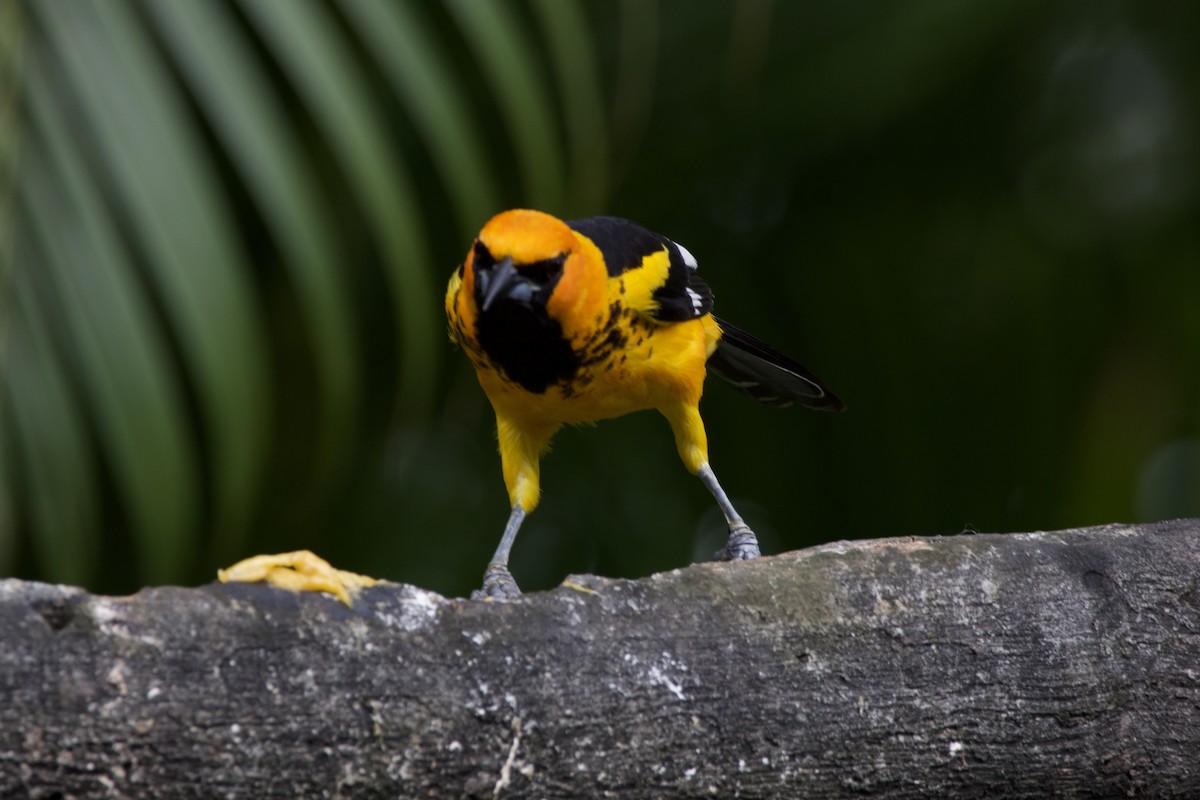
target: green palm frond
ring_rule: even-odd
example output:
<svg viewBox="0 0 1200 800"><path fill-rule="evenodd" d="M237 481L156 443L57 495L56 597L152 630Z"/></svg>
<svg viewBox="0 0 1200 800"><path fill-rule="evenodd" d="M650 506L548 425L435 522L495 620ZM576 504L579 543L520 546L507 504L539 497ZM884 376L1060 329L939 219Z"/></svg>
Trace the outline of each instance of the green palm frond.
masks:
<svg viewBox="0 0 1200 800"><path fill-rule="evenodd" d="M604 202L607 161L597 66L579 5L543 3L529 20L498 4L453 3L440 7L366 0L284 3L267 0L185 3L156 0L22 4L4 1L0 117L5 213L0 335L3 346L0 440L7 512L0 508L0 565L16 532L44 575L84 583L124 553L97 560L109 544L133 548L137 579L164 582L193 576L198 557L223 560L243 554L255 529L322 524L355 466L394 418L420 419L431 411L443 335L440 286L471 233L503 204L561 206L567 195L584 212ZM503 112L504 142L478 98L482 89ZM532 54L545 48L561 73L556 79L540 71ZM504 188L508 170L516 162L523 186ZM477 63L465 69L460 43L467 42Z"/></svg>
<svg viewBox="0 0 1200 800"><path fill-rule="evenodd" d="M1160 447L1167 426L1180 441L1146 471L1184 509L1195 424L1176 421L1196 391L1187 345L1136 380L1096 380L1104 348L1139 330L1113 368L1139 361L1137 342L1191 342L1195 251L1183 224L1195 203L1189 154L1193 58L1163 31L1191 31L1192 8L1124 14L1009 0L791 3L768 0L33 0L0 0L0 570L116 591L151 582L206 580L216 566L256 551L303 547L379 560L380 573L455 588L455 547L490 554L504 498L487 438L491 417L467 365L446 343L441 291L481 225L499 209L528 205L566 217L614 212L693 245L731 317L760 310L754 331L814 361L858 411L829 431L805 421L749 416L712 393L705 412L720 447L766 508L785 506L798 484L830 492L804 530L859 530L971 519L981 501L1027 514L989 524L1037 525L1094 508L1132 508L1114 486L1137 469L1121 428L1123 394L1091 415L1075 407L1089 390L1133 386L1161 426L1138 447ZM669 453L646 452L617 539L612 518L587 511L603 501L587 449L564 436L539 527L572 534L524 540L546 577L592 567L635 575L670 562L687 544L656 538L659 564L639 544L660 517L702 502ZM953 462L966 436L980 450L1013 448L986 481ZM1047 462L1044 442L1078 424L1088 469L1073 467L1069 441ZM1039 388L1019 398L996 391L980 360L1013 368L1013 385ZM632 452L648 435L636 422L614 424L604 444ZM800 463L764 445L783 436L813 436ZM1128 296L1157 311L1150 325L1119 304ZM1004 462L1013 474L1039 462L1040 478L1003 479Z"/></svg>

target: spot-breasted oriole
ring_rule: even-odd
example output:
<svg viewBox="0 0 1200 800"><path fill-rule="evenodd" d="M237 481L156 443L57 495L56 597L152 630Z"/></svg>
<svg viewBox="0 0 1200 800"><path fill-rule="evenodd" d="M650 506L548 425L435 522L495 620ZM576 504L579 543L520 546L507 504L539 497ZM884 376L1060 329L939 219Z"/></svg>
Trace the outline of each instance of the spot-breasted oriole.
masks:
<svg viewBox="0 0 1200 800"><path fill-rule="evenodd" d="M495 411L503 475L512 512L476 597L511 598L521 594L506 564L522 520L538 505L540 460L555 433L565 424L585 423L655 408L669 421L681 460L713 494L729 525L728 542L715 556L723 561L759 557L757 538L731 504L708 463L707 438L698 407L708 370L765 404L784 406L796 403L815 409L842 410L842 402L805 368L758 339L712 315L713 292L697 274L697 261L685 247L625 219L599 216L565 222L536 210L509 210L494 216L483 228L462 265L452 275L444 298L451 339L466 352Z"/></svg>

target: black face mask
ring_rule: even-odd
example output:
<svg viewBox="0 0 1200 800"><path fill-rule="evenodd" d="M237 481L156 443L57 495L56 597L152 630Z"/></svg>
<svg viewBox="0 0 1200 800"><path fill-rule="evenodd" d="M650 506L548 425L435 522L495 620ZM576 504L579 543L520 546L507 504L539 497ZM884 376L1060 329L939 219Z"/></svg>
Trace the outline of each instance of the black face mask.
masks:
<svg viewBox="0 0 1200 800"><path fill-rule="evenodd" d="M529 307L544 306L562 276L566 255L561 254L553 258L518 266L507 256L498 262L481 243L476 243L473 262L475 277L475 300L481 311L486 312L497 302L506 301Z"/></svg>

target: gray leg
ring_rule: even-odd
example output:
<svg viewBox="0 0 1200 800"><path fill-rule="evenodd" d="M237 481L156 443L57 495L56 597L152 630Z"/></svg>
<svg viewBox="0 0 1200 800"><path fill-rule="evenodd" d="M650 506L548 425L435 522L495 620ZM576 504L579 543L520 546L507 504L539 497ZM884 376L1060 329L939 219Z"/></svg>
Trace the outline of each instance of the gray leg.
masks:
<svg viewBox="0 0 1200 800"><path fill-rule="evenodd" d="M704 464L698 472L699 477L713 495L726 519L729 529L729 535L726 547L714 554L714 560L745 560L759 557L761 553L756 536L735 510L708 463Z"/></svg>
<svg viewBox="0 0 1200 800"><path fill-rule="evenodd" d="M510 553L517 533L527 513L520 505L515 505L512 510L500 542L485 572L482 588L471 593L472 599L511 599L519 597L521 593L507 566Z"/></svg>

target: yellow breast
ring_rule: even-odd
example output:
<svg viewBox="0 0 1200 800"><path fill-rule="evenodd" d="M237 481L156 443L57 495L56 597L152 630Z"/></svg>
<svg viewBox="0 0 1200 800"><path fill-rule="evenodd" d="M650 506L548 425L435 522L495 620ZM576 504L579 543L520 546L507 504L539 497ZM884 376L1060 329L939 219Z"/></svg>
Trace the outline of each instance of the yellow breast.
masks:
<svg viewBox="0 0 1200 800"><path fill-rule="evenodd" d="M531 423L577 424L617 417L635 411L676 406L681 403L697 403L702 393L706 363L721 334L712 316L676 323L660 323L618 304L619 319L614 327L598 330L585 346L578 348L581 365L571 380L550 386L544 393L531 393L507 378L485 359L474 359L480 382L498 413Z"/></svg>

